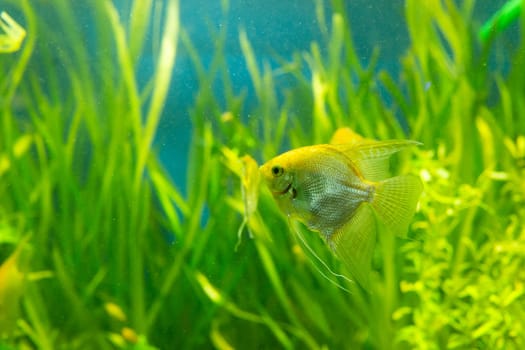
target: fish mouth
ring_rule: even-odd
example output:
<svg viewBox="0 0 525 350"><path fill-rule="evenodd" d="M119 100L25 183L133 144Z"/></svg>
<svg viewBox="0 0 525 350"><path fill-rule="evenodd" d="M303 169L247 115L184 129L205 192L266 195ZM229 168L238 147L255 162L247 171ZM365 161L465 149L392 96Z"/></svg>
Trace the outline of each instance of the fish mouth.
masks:
<svg viewBox="0 0 525 350"><path fill-rule="evenodd" d="M280 191L273 191L271 192L275 195L282 195L288 192L290 189L292 185L291 181L286 187L284 190Z"/></svg>

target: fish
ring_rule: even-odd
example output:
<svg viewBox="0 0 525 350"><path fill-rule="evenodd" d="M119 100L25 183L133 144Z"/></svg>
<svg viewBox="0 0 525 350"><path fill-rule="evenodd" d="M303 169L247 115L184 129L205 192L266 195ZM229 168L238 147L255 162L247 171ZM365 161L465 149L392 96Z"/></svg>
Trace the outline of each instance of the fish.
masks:
<svg viewBox="0 0 525 350"><path fill-rule="evenodd" d="M29 240L29 235L21 240L14 252L0 265L0 338L4 337L12 333L16 325L16 321L20 313L20 301L24 292L26 277L25 273L20 266L21 255Z"/></svg>
<svg viewBox="0 0 525 350"><path fill-rule="evenodd" d="M19 50L26 35L25 29L16 22L10 15L3 11L0 14L0 29L3 29L4 34L0 33L0 53L11 53Z"/></svg>
<svg viewBox="0 0 525 350"><path fill-rule="evenodd" d="M329 247L342 262L348 271L363 288L369 290L372 258L379 224L394 234L403 236L407 231L422 190L422 183L418 176L411 174L405 174L391 177L389 171L389 159L391 155L408 147L422 145L418 142L410 140L392 140L378 141L365 138L347 128L336 131L331 143L300 147L281 154L263 164L259 169L260 173L281 211L290 218L302 222L309 230L319 232Z"/></svg>

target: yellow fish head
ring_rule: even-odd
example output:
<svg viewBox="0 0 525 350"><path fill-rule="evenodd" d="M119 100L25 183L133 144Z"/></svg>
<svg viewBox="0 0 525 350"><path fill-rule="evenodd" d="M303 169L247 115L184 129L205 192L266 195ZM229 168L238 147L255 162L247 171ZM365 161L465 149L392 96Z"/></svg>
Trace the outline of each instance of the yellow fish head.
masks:
<svg viewBox="0 0 525 350"><path fill-rule="evenodd" d="M284 154L272 159L260 167L260 172L272 194L276 200L283 199L289 196L293 196L292 190L294 190L292 186L294 179L293 167L291 166L289 157Z"/></svg>

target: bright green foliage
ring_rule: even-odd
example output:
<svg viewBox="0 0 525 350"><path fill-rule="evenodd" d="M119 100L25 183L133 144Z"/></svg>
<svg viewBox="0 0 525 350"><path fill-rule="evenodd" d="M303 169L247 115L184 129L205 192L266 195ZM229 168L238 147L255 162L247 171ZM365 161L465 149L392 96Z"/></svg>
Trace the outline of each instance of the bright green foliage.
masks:
<svg viewBox="0 0 525 350"><path fill-rule="evenodd" d="M488 40L493 36L497 34L505 29L519 17L522 10L522 0L509 0L506 4L501 7L488 21L484 23L479 32L480 40L484 41Z"/></svg>
<svg viewBox="0 0 525 350"><path fill-rule="evenodd" d="M31 246L34 251L31 270L51 270L54 276L27 285L23 304L26 316L18 321L18 329L7 341L32 344L43 349L70 348L109 348L109 331L117 331L125 325L113 324L101 312L104 301L114 301L126 310L129 325L139 334L145 334L155 317L149 306L159 297L158 288L146 279L146 271L159 271L170 255L168 247L157 233L168 226L154 199L158 191L171 199L180 197L151 153L152 143L170 82L178 36L178 3L170 0L163 9L165 17L157 54L157 67L146 89L136 86L135 66L141 47L130 47L130 33L140 38L149 25L148 17L137 16L146 22L133 21L129 29L124 27L113 4L107 1L92 1L82 14L67 1L51 5L44 2L15 1L13 5L25 16L27 39L20 52L1 61L0 106L0 223L21 237L32 232ZM97 61L89 51L89 34L82 31L80 15L96 18L97 43ZM149 6L149 1L136 1L134 6ZM150 251L163 251L164 261Z"/></svg>
<svg viewBox="0 0 525 350"><path fill-rule="evenodd" d="M178 27L178 2L172 0L159 9L156 1L136 0L119 13L109 0L83 2L82 11L94 20L97 42L89 42L71 1L9 1L23 17L27 35L20 51L0 57L0 252L2 261L14 250L18 240L29 235L32 257L27 271L49 271L44 279L27 277L20 315L12 332L0 340L0 348L77 349L292 348L401 348L436 349L441 348L520 349L525 347L525 90L525 42L516 49L508 78L489 70L488 58L494 47L478 42L472 12L475 1L407 0L405 8L411 47L400 60L400 78L376 70L379 49L365 67L356 55L342 0L333 0L334 13L325 13L319 1L317 11L323 42L312 44L309 52L298 52L276 69L257 60L245 31L238 34L257 104L245 104L245 92L234 91L224 62L226 25L216 35L214 56L206 68L186 32ZM346 273L318 236L282 216L267 190L260 188L257 211L254 207L256 179L249 178L248 153L261 163L288 148L329 141L336 128L348 126L366 137L378 139L405 138L423 142L425 146L401 156L398 168L421 176L425 188L408 238L393 237L381 227L370 292L329 273L295 237L299 232L318 256L336 273ZM200 86L191 111L193 131L185 197L158 163L153 144L177 51L177 38L192 59ZM138 85L136 72L139 56L152 49L157 66L145 86ZM294 82L285 89L278 87L283 75ZM394 102L385 104L384 91ZM220 86L220 96L209 86ZM170 245L165 236L176 237ZM325 276L351 292L339 288Z"/></svg>
<svg viewBox="0 0 525 350"><path fill-rule="evenodd" d="M2 29L2 32L0 32L0 53L13 52L19 49L26 34L25 30L5 12L0 12L0 29Z"/></svg>

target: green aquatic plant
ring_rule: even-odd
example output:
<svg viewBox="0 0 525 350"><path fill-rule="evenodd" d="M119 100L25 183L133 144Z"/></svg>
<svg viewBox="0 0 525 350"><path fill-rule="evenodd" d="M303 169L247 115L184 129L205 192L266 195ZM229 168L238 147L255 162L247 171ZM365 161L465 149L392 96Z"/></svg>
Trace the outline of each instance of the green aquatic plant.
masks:
<svg viewBox="0 0 525 350"><path fill-rule="evenodd" d="M412 44L401 59L399 77L376 69L381 52L376 50L368 62L361 62L356 53L343 0L333 0L329 13L321 1L315 3L322 40L275 66L259 60L246 33L241 28L238 39L250 77L247 84L257 103L247 103L247 91L234 89L225 60L227 25L214 34L214 56L205 65L185 28L179 29L178 1L170 0L164 5L148 0L136 0L118 9L109 1L98 0L83 4L24 0L8 2L28 33L19 51L1 57L0 97L0 258L2 263L28 233L33 253L28 263L30 271L48 271L46 277L26 284L12 334L0 339L0 347L48 349L251 348L524 348L524 243L525 239L524 136L524 42L513 52L511 72L505 77L487 63L498 37L481 44L473 15L474 1L406 1L405 16ZM423 142L425 146L401 156L393 168L422 177L425 187L407 239L389 235L380 227L378 246L374 252L371 293L331 273L344 274L345 270L316 234L285 218L267 191L258 186L255 161L262 163L287 148L328 142L336 128L346 126L371 139L409 138ZM155 138L178 49L190 56L200 86L190 112L193 127L185 192L177 188L157 158ZM155 69L144 84L138 83L137 70L142 57L152 55ZM168 111L167 117L180 118L180 111ZM78 5L90 21L84 26ZM282 76L294 82L281 87ZM85 30L98 34L93 42Z"/></svg>
<svg viewBox="0 0 525 350"><path fill-rule="evenodd" d="M32 266L53 270L53 278L29 284L23 299L24 316L16 324L18 332L7 342L20 345L27 344L41 349L65 348L109 348L110 321L100 313L104 300L114 300L125 307L130 326L141 338L146 332L146 316L154 298L144 278L144 270L154 271L155 257L144 249L158 243L167 251L165 243L159 237L144 244L152 231L164 226L164 218L155 214L154 193L176 191L168 180L152 154L153 140L165 100L176 55L178 32L178 2L169 0L163 8L162 32L153 54L157 64L146 87L138 87L135 71L138 59L144 52L143 46L135 40L144 40L144 34L149 28L151 17L135 16L128 29L112 2L96 1L87 6L87 15L97 19L91 25L94 32L105 33L96 44L100 54L108 53L109 57L99 59L91 54L85 44L90 39L81 29L78 9L67 2L48 6L43 2L22 1L11 4L24 15L28 39L12 60L3 60L0 65L4 79L1 84L2 102L0 106L0 150L2 165L0 184L2 221L6 222L21 236L32 231L31 245L39 252L32 257ZM150 1L135 1L128 14L152 6ZM53 21L47 21L45 15L53 16Z"/></svg>
<svg viewBox="0 0 525 350"><path fill-rule="evenodd" d="M510 0L502 6L488 21L484 23L479 32L479 36L482 41L486 41L495 33L501 32L509 26L513 22L518 18L521 12L522 8L522 0Z"/></svg>
<svg viewBox="0 0 525 350"><path fill-rule="evenodd" d="M26 34L25 29L21 26L5 12L3 10L0 14L0 28L5 32L0 35L0 52L13 52L17 51L20 47Z"/></svg>

